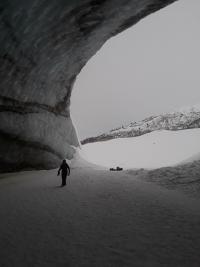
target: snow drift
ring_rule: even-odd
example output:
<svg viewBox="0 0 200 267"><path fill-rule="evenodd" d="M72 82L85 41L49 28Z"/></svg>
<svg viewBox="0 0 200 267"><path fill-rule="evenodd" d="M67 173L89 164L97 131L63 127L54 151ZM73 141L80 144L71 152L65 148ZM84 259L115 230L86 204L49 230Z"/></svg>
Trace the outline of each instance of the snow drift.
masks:
<svg viewBox="0 0 200 267"><path fill-rule="evenodd" d="M82 147L86 156L87 160L95 164L110 168L111 167L119 166L126 169L131 168L157 168L171 166L181 163L189 159L193 160L193 156L200 154L200 128L195 129L191 129L176 131L169 131L165 130L152 132L141 136L128 138L119 138L107 141L87 144Z"/></svg>

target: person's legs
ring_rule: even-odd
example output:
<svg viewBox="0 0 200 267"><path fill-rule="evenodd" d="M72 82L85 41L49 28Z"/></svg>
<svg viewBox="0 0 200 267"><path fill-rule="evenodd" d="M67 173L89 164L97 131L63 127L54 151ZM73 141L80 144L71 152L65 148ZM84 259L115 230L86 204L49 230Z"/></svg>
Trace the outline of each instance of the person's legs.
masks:
<svg viewBox="0 0 200 267"><path fill-rule="evenodd" d="M64 172L62 175L62 186L65 186L66 184L66 176L67 176Z"/></svg>

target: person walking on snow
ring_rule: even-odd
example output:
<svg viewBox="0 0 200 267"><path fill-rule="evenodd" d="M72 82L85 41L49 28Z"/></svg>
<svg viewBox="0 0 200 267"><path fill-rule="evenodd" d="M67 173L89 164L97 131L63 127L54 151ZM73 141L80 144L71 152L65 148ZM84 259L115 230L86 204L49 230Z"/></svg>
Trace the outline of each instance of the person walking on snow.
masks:
<svg viewBox="0 0 200 267"><path fill-rule="evenodd" d="M60 171L61 171L62 179L62 185L60 186L65 186L66 184L66 180L68 175L70 175L70 168L65 159L64 159L58 171L58 175L57 173L58 177L60 175Z"/></svg>

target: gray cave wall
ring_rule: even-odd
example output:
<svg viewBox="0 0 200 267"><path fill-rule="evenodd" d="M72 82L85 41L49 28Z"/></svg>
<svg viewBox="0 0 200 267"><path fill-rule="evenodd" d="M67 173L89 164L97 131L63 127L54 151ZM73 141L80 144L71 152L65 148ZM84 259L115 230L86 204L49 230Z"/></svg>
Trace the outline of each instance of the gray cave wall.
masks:
<svg viewBox="0 0 200 267"><path fill-rule="evenodd" d="M47 169L57 167L61 159L65 158L72 159L75 148L79 146L79 141L70 116L70 96L76 77L87 62L101 47L108 39L136 23L144 17L176 1L173 0L72 0L0 0L0 7L0 137L0 171L11 171L29 168Z"/></svg>

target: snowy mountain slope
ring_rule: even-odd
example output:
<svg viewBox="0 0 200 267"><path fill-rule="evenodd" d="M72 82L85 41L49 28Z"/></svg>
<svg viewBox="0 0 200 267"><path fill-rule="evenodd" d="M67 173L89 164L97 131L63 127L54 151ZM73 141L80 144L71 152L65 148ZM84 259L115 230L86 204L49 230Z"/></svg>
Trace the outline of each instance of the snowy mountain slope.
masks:
<svg viewBox="0 0 200 267"><path fill-rule="evenodd" d="M188 129L180 131L167 131L169 130L154 131L137 137L127 138L118 138L106 141L87 144L83 146L84 153L89 161L95 164L107 167L107 168L119 166L126 169L135 168L147 168L151 169L177 165L191 158L192 158L200 153L200 128L196 129Z"/></svg>
<svg viewBox="0 0 200 267"><path fill-rule="evenodd" d="M142 135L153 131L162 130L179 130L196 128L200 128L200 105L196 105L196 106L184 108L178 111L176 111L166 114L156 116L152 116L138 122L133 122L126 126L124 126L114 129L109 132L95 137L91 137L84 140L80 143L85 144L93 142L104 141L116 138L129 137L133 137Z"/></svg>

